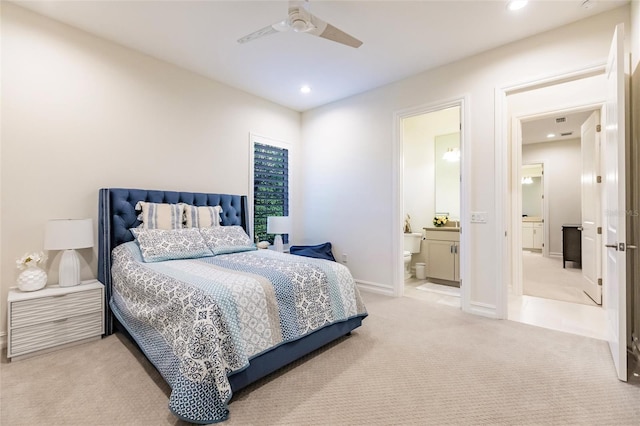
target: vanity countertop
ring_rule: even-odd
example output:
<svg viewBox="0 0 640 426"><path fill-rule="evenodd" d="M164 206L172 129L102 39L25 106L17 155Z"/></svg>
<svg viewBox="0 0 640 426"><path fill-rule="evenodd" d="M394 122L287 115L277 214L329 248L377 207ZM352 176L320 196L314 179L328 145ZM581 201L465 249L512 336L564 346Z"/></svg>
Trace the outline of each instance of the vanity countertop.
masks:
<svg viewBox="0 0 640 426"><path fill-rule="evenodd" d="M542 218L538 217L522 217L522 222L542 222Z"/></svg>
<svg viewBox="0 0 640 426"><path fill-rule="evenodd" d="M441 227L424 227L423 229L426 231L438 231L455 232L459 232L461 228L457 227L453 227L443 226Z"/></svg>

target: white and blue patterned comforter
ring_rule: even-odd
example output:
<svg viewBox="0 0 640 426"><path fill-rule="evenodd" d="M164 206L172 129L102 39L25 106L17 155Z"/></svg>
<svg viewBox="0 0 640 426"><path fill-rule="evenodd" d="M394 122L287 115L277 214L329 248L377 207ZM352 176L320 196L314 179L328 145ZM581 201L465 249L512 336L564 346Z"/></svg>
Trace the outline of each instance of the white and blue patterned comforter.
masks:
<svg viewBox="0 0 640 426"><path fill-rule="evenodd" d="M169 407L180 419L198 423L210 423L225 420L228 415L227 405L232 393L227 376L248 366L251 358L284 342L295 340L324 326L359 316L366 317L366 310L350 273L346 267L334 262L284 254L268 250L251 251L196 259L143 263L138 244L129 241L113 250L113 295L110 304L115 315L123 323L172 388Z"/></svg>

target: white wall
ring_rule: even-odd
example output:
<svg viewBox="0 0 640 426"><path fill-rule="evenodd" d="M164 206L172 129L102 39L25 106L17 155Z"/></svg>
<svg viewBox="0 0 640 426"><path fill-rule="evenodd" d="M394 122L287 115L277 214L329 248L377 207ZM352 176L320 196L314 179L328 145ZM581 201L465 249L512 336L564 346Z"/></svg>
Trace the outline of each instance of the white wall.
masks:
<svg viewBox="0 0 640 426"><path fill-rule="evenodd" d="M45 221L54 218L94 218L97 235L98 189L104 187L125 187L247 194L249 178L249 131L298 144L300 140L300 114L288 109L90 35L3 1L2 8L2 63L1 246L2 254L0 275L1 301L0 330L6 330L6 293L16 280L15 260L25 252L42 250ZM81 251L84 258L83 278L95 277L97 248ZM293 210L298 209L300 172L298 167L292 175ZM49 282L57 281L57 258L49 262Z"/></svg>
<svg viewBox="0 0 640 426"><path fill-rule="evenodd" d="M547 201L549 209L549 254L554 255L562 254L562 224L581 224L582 220L581 213L581 152L580 139L571 139L563 141L529 144L522 146L522 164L544 163L544 174L545 184L548 189L548 196Z"/></svg>
<svg viewBox="0 0 640 426"><path fill-rule="evenodd" d="M394 112L420 105L434 103L468 94L470 100L469 131L466 141L471 161L469 179L470 204L467 210L487 212L487 224L469 224L465 230L470 245L469 276L465 277L469 286L471 305L487 312L495 312L498 299L499 274L495 267L498 250L496 236L502 225L496 223L494 140L495 136L494 93L496 88L572 70L606 60L614 27L618 22L629 22L629 7L624 7L600 15L408 78L399 82L303 113L304 160L306 167L304 200L306 239L332 240L338 253L349 253L349 265L357 280L367 282L388 293L394 287L394 267L401 259L391 251L402 225L392 221L395 204L394 183L398 173L394 159Z"/></svg>

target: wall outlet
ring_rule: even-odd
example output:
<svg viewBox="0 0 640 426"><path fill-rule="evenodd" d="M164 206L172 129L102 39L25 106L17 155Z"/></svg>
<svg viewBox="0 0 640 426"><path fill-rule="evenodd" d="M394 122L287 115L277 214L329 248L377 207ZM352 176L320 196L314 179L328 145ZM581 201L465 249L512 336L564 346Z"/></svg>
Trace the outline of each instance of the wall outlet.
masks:
<svg viewBox="0 0 640 426"><path fill-rule="evenodd" d="M342 263L347 263L348 259L348 257L346 253L343 253L342 256Z"/></svg>

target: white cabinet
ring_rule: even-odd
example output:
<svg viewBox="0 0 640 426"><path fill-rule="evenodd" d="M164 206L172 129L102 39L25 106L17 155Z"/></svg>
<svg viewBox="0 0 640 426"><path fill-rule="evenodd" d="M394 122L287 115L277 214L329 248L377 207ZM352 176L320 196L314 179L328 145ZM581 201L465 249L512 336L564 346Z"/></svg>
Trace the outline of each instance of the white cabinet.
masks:
<svg viewBox="0 0 640 426"><path fill-rule="evenodd" d="M104 332L104 286L95 279L76 286L68 287L51 286L34 292L22 292L18 290L10 290L8 296L8 336L7 357L13 360L63 347L65 345L73 344L93 338L99 338Z"/></svg>
<svg viewBox="0 0 640 426"><path fill-rule="evenodd" d="M460 235L458 228L438 228L434 229L426 227L425 240L427 255L427 278L458 282L460 281L459 242Z"/></svg>
<svg viewBox="0 0 640 426"><path fill-rule="evenodd" d="M544 239L543 222L522 222L522 248L527 249L542 249Z"/></svg>

